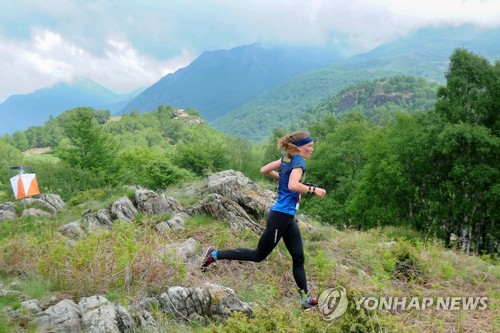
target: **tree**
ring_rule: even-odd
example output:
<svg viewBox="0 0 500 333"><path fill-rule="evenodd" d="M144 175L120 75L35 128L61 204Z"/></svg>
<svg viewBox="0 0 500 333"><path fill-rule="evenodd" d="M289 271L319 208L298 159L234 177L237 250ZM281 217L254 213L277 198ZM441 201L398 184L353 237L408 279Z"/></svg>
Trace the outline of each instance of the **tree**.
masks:
<svg viewBox="0 0 500 333"><path fill-rule="evenodd" d="M497 127L498 115L500 104L498 89L500 88L500 74L498 62L495 68L483 57L476 55L465 49L459 48L451 55L449 68L446 74L446 86L438 88L438 100L436 103L436 108L437 112L444 116L446 120L452 123L456 123L461 122L478 125L483 125L489 128Z"/></svg>
<svg viewBox="0 0 500 333"><path fill-rule="evenodd" d="M498 232L493 227L499 216L492 207L499 203L499 151L500 145L498 115L500 104L500 66L498 62L493 67L487 60L464 49L458 49L451 55L449 68L446 75L447 85L439 89L436 110L447 122L438 137L432 158L438 162L439 186L434 186L437 196L441 197L439 210L445 212L446 241L449 245L449 238L452 232L461 236L462 249L468 253L473 245L477 254L480 250L496 251L494 244L498 241Z"/></svg>
<svg viewBox="0 0 500 333"><path fill-rule="evenodd" d="M314 198L304 201L303 207L308 210L320 216L323 220L340 226L352 224L347 214L345 205L357 184L359 172L366 161L365 157L362 152L362 148L369 133L373 130L371 122L365 117L359 114L350 114L343 123L339 123L332 119L327 123L334 127L330 128L318 128L323 135L319 134L320 141L315 146L315 151L309 163L305 181L314 183L326 189L329 194L323 199L319 201ZM316 132L312 132L313 137L316 137Z"/></svg>
<svg viewBox="0 0 500 333"><path fill-rule="evenodd" d="M15 145L15 147L21 151L26 151L29 147L30 149L30 143L25 131L17 131L12 134L13 141Z"/></svg>
<svg viewBox="0 0 500 333"><path fill-rule="evenodd" d="M446 124L437 139L436 145L432 154L432 159L441 161L435 175L440 175L439 186L434 186L435 195L441 203L438 207L444 215L443 221L447 233L446 240L449 245L449 236L453 233L461 237L462 250L469 253L473 250L476 254L483 250L494 252L494 245L498 238L498 231L493 227L498 218L498 214L493 207L497 207L500 200L498 190L500 175L498 164L500 153L500 138L492 134L490 130L482 126L461 123L459 124Z"/></svg>
<svg viewBox="0 0 500 333"><path fill-rule="evenodd" d="M71 166L93 171L99 174L111 173L116 167L116 154L117 148L112 137L104 132L101 126L98 125L96 111L91 108L78 108L72 110L69 116L64 123L63 127L65 136L67 137L68 143L65 147L61 147L56 151L56 155Z"/></svg>

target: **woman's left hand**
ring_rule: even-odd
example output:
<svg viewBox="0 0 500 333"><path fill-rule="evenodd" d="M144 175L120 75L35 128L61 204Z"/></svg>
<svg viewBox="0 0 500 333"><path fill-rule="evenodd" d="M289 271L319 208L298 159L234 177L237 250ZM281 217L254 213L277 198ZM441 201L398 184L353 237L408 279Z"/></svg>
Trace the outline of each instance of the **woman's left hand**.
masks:
<svg viewBox="0 0 500 333"><path fill-rule="evenodd" d="M323 198L324 198L326 194L326 190L322 188L315 188L314 194L315 194L320 197Z"/></svg>

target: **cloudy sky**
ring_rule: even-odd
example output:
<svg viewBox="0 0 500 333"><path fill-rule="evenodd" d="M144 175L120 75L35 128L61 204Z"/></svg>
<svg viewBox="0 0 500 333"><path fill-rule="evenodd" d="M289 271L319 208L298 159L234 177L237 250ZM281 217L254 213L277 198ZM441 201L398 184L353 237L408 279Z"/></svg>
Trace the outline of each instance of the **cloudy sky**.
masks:
<svg viewBox="0 0 500 333"><path fill-rule="evenodd" d="M293 45L332 45L336 44L349 45L348 53L365 51L421 28L466 24L472 24L486 28L500 27L500 0L259 0L0 0L0 103L12 94L25 94L61 81L69 81L75 77L86 77L118 93L127 93L137 88L149 86L165 75L187 65L204 51L227 49L254 42L285 43Z"/></svg>

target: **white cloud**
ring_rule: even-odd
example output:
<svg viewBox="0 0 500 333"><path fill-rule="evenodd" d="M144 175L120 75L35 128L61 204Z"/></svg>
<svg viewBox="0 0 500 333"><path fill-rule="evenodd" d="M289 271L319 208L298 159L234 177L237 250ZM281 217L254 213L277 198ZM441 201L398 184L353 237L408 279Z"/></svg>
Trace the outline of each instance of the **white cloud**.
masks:
<svg viewBox="0 0 500 333"><path fill-rule="evenodd" d="M500 13L497 0L273 0L242 0L171 0L167 1L109 0L80 1L74 0L0 0L0 74L0 102L11 94L26 93L62 80L69 80L75 76L87 77L116 92L126 92L141 86L150 85L166 74L185 66L203 51L229 48L258 41L294 44L349 43L354 51L365 51L423 27L466 24L467 23L489 28L500 27Z"/></svg>
<svg viewBox="0 0 500 333"><path fill-rule="evenodd" d="M0 36L0 67L2 71L2 79L0 83L0 102L13 93L29 93L39 88L49 86L57 82L63 81L67 82L76 77L86 77L118 93L123 93L131 91L141 86L151 85L163 76L189 64L193 59L193 55L186 51L181 50L179 55L164 61L140 54L128 41L110 39L106 41L104 53L100 56L93 54L74 44L62 38L59 34L49 30L35 29L29 42L21 42Z"/></svg>

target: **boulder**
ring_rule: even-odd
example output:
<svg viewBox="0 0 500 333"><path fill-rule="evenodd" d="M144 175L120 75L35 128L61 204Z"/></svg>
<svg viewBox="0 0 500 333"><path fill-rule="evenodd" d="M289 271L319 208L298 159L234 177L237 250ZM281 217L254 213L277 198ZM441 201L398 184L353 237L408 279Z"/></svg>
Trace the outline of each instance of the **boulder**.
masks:
<svg viewBox="0 0 500 333"><path fill-rule="evenodd" d="M190 209L190 214L206 214L218 220L228 222L232 231L235 232L243 229L248 228L255 232L260 232L264 229L258 223L254 222L246 212L239 204L232 200L224 197L218 194L211 194L203 201Z"/></svg>
<svg viewBox="0 0 500 333"><path fill-rule="evenodd" d="M73 301L65 299L41 312L37 313L36 321L38 328L38 332L65 333L82 332L80 309Z"/></svg>
<svg viewBox="0 0 500 333"><path fill-rule="evenodd" d="M10 202L6 202L8 203L0 204L0 220L9 219L15 218L17 216L15 203Z"/></svg>
<svg viewBox="0 0 500 333"><path fill-rule="evenodd" d="M65 207L65 203L64 202L59 195L55 194L42 194L38 196L38 199L42 200L46 202L56 209L56 211L60 211L61 210Z"/></svg>
<svg viewBox="0 0 500 333"><path fill-rule="evenodd" d="M176 318L182 318L187 320L191 318L207 317L218 317L227 318L232 312L237 311L247 314L252 314L252 309L250 304L240 301L236 296L233 290L219 285L207 283L199 287L189 288L176 286L170 287L166 293L162 293L158 298L160 305L164 311Z"/></svg>
<svg viewBox="0 0 500 333"><path fill-rule="evenodd" d="M113 225L113 218L111 213L109 209L102 209L98 211L93 213L88 214L84 217L82 225L87 228L91 230L96 228L99 227L106 227L111 228Z"/></svg>
<svg viewBox="0 0 500 333"><path fill-rule="evenodd" d="M149 215L153 215L166 212L184 212L185 208L176 200L173 198L167 197L163 194L160 195L151 190L145 189L140 189L135 192L135 199L138 210Z"/></svg>
<svg viewBox="0 0 500 333"><path fill-rule="evenodd" d="M112 204L110 208L110 211L118 220L133 221L138 212L131 200L127 197L122 197Z"/></svg>
<svg viewBox="0 0 500 333"><path fill-rule="evenodd" d="M93 296L80 299L79 305L82 315L81 326L84 331L90 333L106 332L107 333L123 333L132 332L135 328L135 324L132 318L128 312L124 307L112 303L102 296Z"/></svg>
<svg viewBox="0 0 500 333"><path fill-rule="evenodd" d="M154 226L156 230L162 234L165 234L172 230L183 230L184 228L183 226L185 222L189 217L190 216L185 213L181 212L177 213L167 221L163 221L158 223Z"/></svg>
<svg viewBox="0 0 500 333"><path fill-rule="evenodd" d="M158 326L156 321L153 317L149 311L143 310L139 312L131 315L137 325L138 329L140 329L140 331L153 332L159 331L158 330Z"/></svg>
<svg viewBox="0 0 500 333"><path fill-rule="evenodd" d="M44 210L35 208L27 208L23 210L22 217L48 217L54 215Z"/></svg>
<svg viewBox="0 0 500 333"><path fill-rule="evenodd" d="M46 212L51 215L55 215L56 213L64 208L65 204L59 195L53 194L42 194L38 196L30 198L25 198L23 202L26 206L30 206L31 207L35 206ZM30 214L26 216L31 216Z"/></svg>
<svg viewBox="0 0 500 333"><path fill-rule="evenodd" d="M81 227L81 221L74 221L72 222L65 224L67 225L62 226L60 230L63 235L72 239L76 239L83 238L87 235L86 231Z"/></svg>
<svg viewBox="0 0 500 333"><path fill-rule="evenodd" d="M210 175L201 185L200 194L203 197L216 193L229 199L237 203L249 214L258 219L267 215L269 208L276 200L276 194L272 191L264 189L240 172L232 170L227 170Z"/></svg>
<svg viewBox="0 0 500 333"><path fill-rule="evenodd" d="M175 243L166 245L160 252L160 256L167 257L171 257L169 258L179 261L193 260L192 259L196 260L199 258L195 258L198 243L192 238L188 238L185 242L181 243Z"/></svg>

